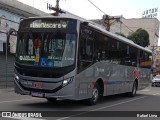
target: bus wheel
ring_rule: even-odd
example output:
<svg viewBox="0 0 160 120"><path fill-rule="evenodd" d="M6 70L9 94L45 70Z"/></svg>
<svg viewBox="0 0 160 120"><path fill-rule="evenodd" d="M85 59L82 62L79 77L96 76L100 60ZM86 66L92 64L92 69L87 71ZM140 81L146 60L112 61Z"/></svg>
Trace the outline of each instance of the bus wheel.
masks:
<svg viewBox="0 0 160 120"><path fill-rule="evenodd" d="M55 102L57 99L58 98L46 98L48 102Z"/></svg>
<svg viewBox="0 0 160 120"><path fill-rule="evenodd" d="M137 87L137 82L135 81L132 88L132 91L127 94L131 97L134 97L135 96L137 92L137 89L138 85Z"/></svg>
<svg viewBox="0 0 160 120"><path fill-rule="evenodd" d="M100 96L100 91L99 86L96 82L92 91L92 97L91 98L87 100L87 103L90 105L95 105L97 103Z"/></svg>

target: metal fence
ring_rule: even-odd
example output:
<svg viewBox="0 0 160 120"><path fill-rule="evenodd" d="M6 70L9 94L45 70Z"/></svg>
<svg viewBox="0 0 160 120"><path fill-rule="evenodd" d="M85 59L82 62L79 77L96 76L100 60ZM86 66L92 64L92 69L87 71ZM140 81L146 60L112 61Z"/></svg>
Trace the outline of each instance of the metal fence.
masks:
<svg viewBox="0 0 160 120"><path fill-rule="evenodd" d="M11 54L8 54L0 53L0 88L6 88L13 87L14 83L14 60L15 62L14 58L15 56Z"/></svg>
<svg viewBox="0 0 160 120"><path fill-rule="evenodd" d="M13 42L16 41L16 33L15 35L16 31L14 29L10 28L8 31L4 32L0 31L0 42L1 40L0 47L0 88L4 88L13 87L14 83L14 68L15 54L14 56L15 52L15 48L13 53L13 47L17 47L16 46L16 44L13 46ZM13 40L13 35L15 36ZM12 50L11 48L12 45Z"/></svg>

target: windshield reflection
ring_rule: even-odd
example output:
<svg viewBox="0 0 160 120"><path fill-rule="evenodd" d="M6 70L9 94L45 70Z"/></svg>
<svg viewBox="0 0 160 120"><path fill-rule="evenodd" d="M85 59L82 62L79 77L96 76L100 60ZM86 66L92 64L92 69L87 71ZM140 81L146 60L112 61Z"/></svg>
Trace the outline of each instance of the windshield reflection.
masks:
<svg viewBox="0 0 160 120"><path fill-rule="evenodd" d="M76 35L74 34L70 34L62 32L60 30L55 33L47 32L21 32L19 38L17 46L17 50L16 59L19 63L26 65L32 66L49 67L63 67L73 65L75 60L75 56L76 40Z"/></svg>

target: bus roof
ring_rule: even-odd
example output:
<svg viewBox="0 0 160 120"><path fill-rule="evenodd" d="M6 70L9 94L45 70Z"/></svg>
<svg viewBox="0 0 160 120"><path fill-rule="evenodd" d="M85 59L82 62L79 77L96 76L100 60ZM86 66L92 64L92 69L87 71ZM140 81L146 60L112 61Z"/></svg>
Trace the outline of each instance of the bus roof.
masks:
<svg viewBox="0 0 160 120"><path fill-rule="evenodd" d="M90 21L87 20L77 16L73 17L68 17L54 16L46 16L48 17L44 16L46 17L30 17L31 19L42 18L47 18L45 19L50 18L65 18L78 20L82 23L86 22L87 24L88 22L88 26L89 26L100 31L104 34L108 36L116 39L130 45L142 50L143 50L149 53L153 53L152 52L150 49L146 48L143 47L137 44L136 44L132 41L126 38L116 34L110 32L104 29L104 27L94 22Z"/></svg>

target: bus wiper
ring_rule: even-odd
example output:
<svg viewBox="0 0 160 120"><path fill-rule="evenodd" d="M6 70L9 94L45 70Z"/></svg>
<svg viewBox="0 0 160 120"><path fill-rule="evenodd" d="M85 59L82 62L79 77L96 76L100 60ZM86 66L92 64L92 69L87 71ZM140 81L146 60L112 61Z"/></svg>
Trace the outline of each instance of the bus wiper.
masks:
<svg viewBox="0 0 160 120"><path fill-rule="evenodd" d="M30 35L31 39L33 39L33 35L31 29L29 32L29 37Z"/></svg>

